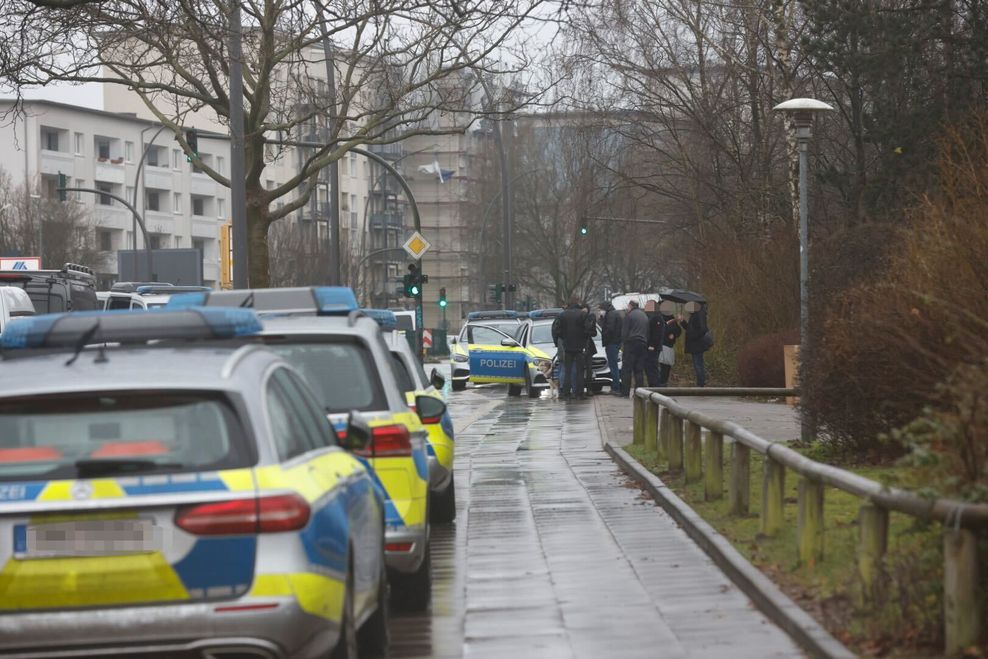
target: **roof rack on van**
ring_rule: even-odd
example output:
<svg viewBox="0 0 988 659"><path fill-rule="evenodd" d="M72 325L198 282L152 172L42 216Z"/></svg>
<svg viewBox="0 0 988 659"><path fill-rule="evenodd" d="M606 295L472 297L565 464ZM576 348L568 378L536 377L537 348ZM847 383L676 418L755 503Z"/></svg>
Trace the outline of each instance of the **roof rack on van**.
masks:
<svg viewBox="0 0 988 659"><path fill-rule="evenodd" d="M317 315L349 315L360 308L351 288L339 286L278 288L266 289L239 289L224 291L207 291L177 294L171 297L164 309L179 309L191 306L252 308L263 315L272 314L313 313Z"/></svg>
<svg viewBox="0 0 988 659"><path fill-rule="evenodd" d="M171 287L174 285L167 282L117 282L112 285L109 292L124 292L129 293L136 292L139 287L144 286Z"/></svg>
<svg viewBox="0 0 988 659"><path fill-rule="evenodd" d="M94 270L86 266L81 265L67 262L63 265L62 270L66 272L78 272L86 274L95 276Z"/></svg>
<svg viewBox="0 0 988 659"><path fill-rule="evenodd" d="M204 292L208 292L214 290L209 287L201 286L178 286L171 284L145 284L137 287L135 292L140 295L168 295L181 293Z"/></svg>
<svg viewBox="0 0 988 659"><path fill-rule="evenodd" d="M8 326L0 337L0 346L5 349L56 348L77 348L81 340L87 344L119 343L130 344L166 339L177 340L197 340L224 339L255 334L261 331L262 327L255 312L248 309L217 309L188 308L174 311L123 310L92 312L77 312L42 315L24 319Z"/></svg>
<svg viewBox="0 0 988 659"><path fill-rule="evenodd" d="M468 313L467 316L468 321L471 320L485 320L508 319L515 319L519 318L519 312L512 310L491 310L487 311L476 311Z"/></svg>

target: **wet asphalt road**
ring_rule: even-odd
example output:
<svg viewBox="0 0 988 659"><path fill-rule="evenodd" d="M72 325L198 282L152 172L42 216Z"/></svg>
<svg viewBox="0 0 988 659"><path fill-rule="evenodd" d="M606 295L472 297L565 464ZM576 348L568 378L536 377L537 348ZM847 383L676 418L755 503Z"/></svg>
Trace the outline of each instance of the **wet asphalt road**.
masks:
<svg viewBox="0 0 988 659"><path fill-rule="evenodd" d="M392 621L392 656L399 657L752 657L791 657L803 655L787 636L759 613L674 522L616 468L603 450L593 403L508 398L503 387L480 387L450 394L449 401L456 427L457 520L453 525L433 527L433 604L426 614L394 614Z"/></svg>

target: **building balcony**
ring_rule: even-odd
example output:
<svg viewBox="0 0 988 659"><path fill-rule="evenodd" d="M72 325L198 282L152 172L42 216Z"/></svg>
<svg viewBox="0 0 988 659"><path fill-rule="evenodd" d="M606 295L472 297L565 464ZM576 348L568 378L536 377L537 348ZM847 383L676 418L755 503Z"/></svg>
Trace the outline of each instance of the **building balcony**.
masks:
<svg viewBox="0 0 988 659"><path fill-rule="evenodd" d="M396 160L404 155L404 149L401 143L392 143L390 144L386 144L370 145L368 150L389 160Z"/></svg>
<svg viewBox="0 0 988 659"><path fill-rule="evenodd" d="M191 222L191 234L193 237L214 239L218 239L219 233L219 227L223 220L213 220L202 217L194 217Z"/></svg>
<svg viewBox="0 0 988 659"><path fill-rule="evenodd" d="M382 213L372 213L370 217L370 227L372 230L393 229L403 228L404 224L404 217L402 213L387 212Z"/></svg>
<svg viewBox="0 0 988 659"><path fill-rule="evenodd" d="M148 232L162 234L176 234L176 228L175 215L169 212L146 210L144 214L144 218Z"/></svg>
<svg viewBox="0 0 988 659"><path fill-rule="evenodd" d="M212 197L216 196L217 183L205 173L192 173L190 176L190 193L194 195Z"/></svg>
<svg viewBox="0 0 988 659"><path fill-rule="evenodd" d="M145 188L154 189L170 190L174 188L173 174L170 169L161 167L146 166L143 171L144 184Z"/></svg>
<svg viewBox="0 0 988 659"><path fill-rule="evenodd" d="M108 229L129 230L133 227L134 216L130 211L119 205L111 206L96 204L93 208L93 214L101 229Z"/></svg>
<svg viewBox="0 0 988 659"><path fill-rule="evenodd" d="M97 181L121 185L125 184L125 169L123 164L116 164L109 161L101 162L97 160L94 170L94 180Z"/></svg>
<svg viewBox="0 0 988 659"><path fill-rule="evenodd" d="M69 153L57 151L41 150L40 157L40 173L50 175L64 174L70 177L74 176L74 167L75 159L73 155Z"/></svg>

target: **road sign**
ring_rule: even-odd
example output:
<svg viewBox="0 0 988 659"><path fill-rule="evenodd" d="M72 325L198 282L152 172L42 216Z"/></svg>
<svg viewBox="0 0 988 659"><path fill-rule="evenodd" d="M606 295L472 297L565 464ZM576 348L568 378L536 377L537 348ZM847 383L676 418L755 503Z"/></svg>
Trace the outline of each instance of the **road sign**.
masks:
<svg viewBox="0 0 988 659"><path fill-rule="evenodd" d="M403 246L406 252L415 259L421 259L424 254L431 248L431 244L418 231L414 231L406 241Z"/></svg>
<svg viewBox="0 0 988 659"><path fill-rule="evenodd" d="M19 257L15 258L0 258L0 270L9 271L7 270L18 271L37 271L41 269L41 261L40 257Z"/></svg>
<svg viewBox="0 0 988 659"><path fill-rule="evenodd" d="M427 329L423 329L423 348L429 349L433 347L433 341L432 334L431 330Z"/></svg>

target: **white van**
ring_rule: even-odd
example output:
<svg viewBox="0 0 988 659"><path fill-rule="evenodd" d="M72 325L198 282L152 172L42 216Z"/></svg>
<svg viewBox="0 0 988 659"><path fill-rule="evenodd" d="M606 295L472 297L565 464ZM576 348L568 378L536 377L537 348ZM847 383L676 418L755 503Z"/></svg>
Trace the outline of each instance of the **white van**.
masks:
<svg viewBox="0 0 988 659"><path fill-rule="evenodd" d="M21 288L14 286L0 286L0 335L11 321L15 321L19 318L28 317L35 315L35 310L32 302L27 292Z"/></svg>

